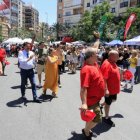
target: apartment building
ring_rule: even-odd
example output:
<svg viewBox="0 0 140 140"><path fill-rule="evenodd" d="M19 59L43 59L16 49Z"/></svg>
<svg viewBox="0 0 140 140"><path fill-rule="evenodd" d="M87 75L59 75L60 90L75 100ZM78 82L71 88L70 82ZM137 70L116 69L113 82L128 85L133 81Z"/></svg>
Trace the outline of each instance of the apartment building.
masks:
<svg viewBox="0 0 140 140"><path fill-rule="evenodd" d="M110 4L110 12L114 13L116 16L122 15L123 14L127 11L128 7L134 7L139 4L140 4L140 0L84 0L84 11L89 10L87 11L91 11L95 6L100 4L104 1L108 1Z"/></svg>
<svg viewBox="0 0 140 140"><path fill-rule="evenodd" d="M63 23L63 19L64 7L64 2L63 1L65 0L58 0L57 3L57 22L62 24Z"/></svg>
<svg viewBox="0 0 140 140"><path fill-rule="evenodd" d="M27 29L36 31L38 29L39 23L39 13L36 9L31 6L25 6L25 28Z"/></svg>
<svg viewBox="0 0 140 140"><path fill-rule="evenodd" d="M6 17L0 16L0 36L1 34L3 39L7 39L8 38L9 30L8 18Z"/></svg>
<svg viewBox="0 0 140 140"><path fill-rule="evenodd" d="M57 21L60 23L68 23L72 25L77 24L77 23L81 18L83 14L84 10L84 0L58 0L57 3Z"/></svg>
<svg viewBox="0 0 140 140"><path fill-rule="evenodd" d="M24 28L25 26L25 3L23 1L19 0L18 7L18 28Z"/></svg>

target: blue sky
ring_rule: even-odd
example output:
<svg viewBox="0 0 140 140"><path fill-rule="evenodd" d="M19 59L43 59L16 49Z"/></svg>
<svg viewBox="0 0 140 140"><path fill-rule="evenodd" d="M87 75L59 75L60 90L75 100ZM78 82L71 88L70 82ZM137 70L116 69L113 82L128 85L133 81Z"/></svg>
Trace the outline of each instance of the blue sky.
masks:
<svg viewBox="0 0 140 140"><path fill-rule="evenodd" d="M57 0L23 0L24 2L30 4L32 3L37 10L38 10L40 15L39 14L40 22L44 21L44 22L48 21L49 25L51 25L56 22L57 12Z"/></svg>

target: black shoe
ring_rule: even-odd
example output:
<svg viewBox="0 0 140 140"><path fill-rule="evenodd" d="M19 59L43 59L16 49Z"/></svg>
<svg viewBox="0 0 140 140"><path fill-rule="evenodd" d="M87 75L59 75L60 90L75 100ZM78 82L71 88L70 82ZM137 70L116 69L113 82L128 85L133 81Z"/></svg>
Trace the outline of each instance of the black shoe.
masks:
<svg viewBox="0 0 140 140"><path fill-rule="evenodd" d="M42 102L37 98L35 98L34 97L33 102L40 103Z"/></svg>
<svg viewBox="0 0 140 140"><path fill-rule="evenodd" d="M89 136L86 136L84 129L82 129L82 134L85 136L86 140L92 140L92 139L91 132Z"/></svg>
<svg viewBox="0 0 140 140"><path fill-rule="evenodd" d="M24 96L20 97L23 99L21 100L27 101L27 98Z"/></svg>
<svg viewBox="0 0 140 140"><path fill-rule="evenodd" d="M115 127L115 123L110 119L112 118L105 119L107 118L104 118L104 122L112 127Z"/></svg>

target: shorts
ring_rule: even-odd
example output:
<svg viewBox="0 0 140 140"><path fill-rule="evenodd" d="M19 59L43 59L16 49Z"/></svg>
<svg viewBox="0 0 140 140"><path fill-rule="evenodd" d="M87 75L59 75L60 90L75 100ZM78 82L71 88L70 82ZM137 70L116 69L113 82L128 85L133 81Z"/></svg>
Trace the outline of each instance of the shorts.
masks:
<svg viewBox="0 0 140 140"><path fill-rule="evenodd" d="M100 123L102 120L102 115L100 107L100 105L101 104L97 103L87 108L90 110L94 110L93 111L96 115L96 116L93 121L95 123Z"/></svg>
<svg viewBox="0 0 140 140"><path fill-rule="evenodd" d="M39 74L40 75L43 71L44 73L45 66L43 65L37 64L37 74Z"/></svg>
<svg viewBox="0 0 140 140"><path fill-rule="evenodd" d="M113 101L116 101L117 99L117 94L113 95L109 95L109 97L105 97L105 102L107 105L111 105Z"/></svg>

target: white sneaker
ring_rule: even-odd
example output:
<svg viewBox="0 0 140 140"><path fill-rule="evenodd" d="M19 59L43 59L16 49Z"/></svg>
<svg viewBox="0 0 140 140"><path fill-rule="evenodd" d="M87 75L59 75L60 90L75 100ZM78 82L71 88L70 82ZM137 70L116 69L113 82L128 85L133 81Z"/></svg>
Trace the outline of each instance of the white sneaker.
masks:
<svg viewBox="0 0 140 140"><path fill-rule="evenodd" d="M36 87L41 88L43 86L40 84Z"/></svg>

